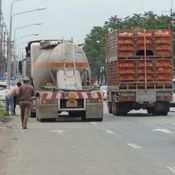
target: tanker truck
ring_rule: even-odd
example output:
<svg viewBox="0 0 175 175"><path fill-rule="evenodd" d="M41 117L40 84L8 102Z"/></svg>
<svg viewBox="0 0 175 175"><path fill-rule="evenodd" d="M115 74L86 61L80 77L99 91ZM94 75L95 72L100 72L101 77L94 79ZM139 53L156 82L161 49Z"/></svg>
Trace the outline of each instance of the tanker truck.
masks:
<svg viewBox="0 0 175 175"><path fill-rule="evenodd" d="M26 60L28 70L26 74L31 78L31 82L36 90L36 117L38 121L49 120L56 120L60 113L64 112L68 112L69 116L74 117L81 117L82 120L90 120L103 121L103 100L102 95L100 90L90 85L91 73L88 61L84 52L79 46L75 45L72 41L58 40L44 40L42 41L32 41L27 44L26 51L27 55Z"/></svg>

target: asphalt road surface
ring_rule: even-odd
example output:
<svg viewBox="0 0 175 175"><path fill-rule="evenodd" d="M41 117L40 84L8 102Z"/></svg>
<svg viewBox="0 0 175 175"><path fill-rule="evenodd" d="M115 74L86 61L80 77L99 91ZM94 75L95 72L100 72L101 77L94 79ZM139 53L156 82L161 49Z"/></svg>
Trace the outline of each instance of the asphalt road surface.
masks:
<svg viewBox="0 0 175 175"><path fill-rule="evenodd" d="M175 174L175 109L171 109L171 111L167 117L161 116L154 116L147 115L146 111L134 111L126 117L117 117L107 113L106 106L105 109L104 122L82 122L78 119L72 120L66 120L50 123L38 123L35 118L30 118L27 130L23 130L21 127L19 116L8 120L10 121L4 126L0 124L0 175L171 175Z"/></svg>

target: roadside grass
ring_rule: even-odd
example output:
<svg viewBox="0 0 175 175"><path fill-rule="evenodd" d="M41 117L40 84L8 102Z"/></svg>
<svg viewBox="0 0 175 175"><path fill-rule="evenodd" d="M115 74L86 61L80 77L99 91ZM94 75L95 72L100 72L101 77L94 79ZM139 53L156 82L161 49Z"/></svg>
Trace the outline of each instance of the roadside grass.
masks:
<svg viewBox="0 0 175 175"><path fill-rule="evenodd" d="M4 122L6 117L4 108L4 104L2 103L0 103L0 121L3 122Z"/></svg>

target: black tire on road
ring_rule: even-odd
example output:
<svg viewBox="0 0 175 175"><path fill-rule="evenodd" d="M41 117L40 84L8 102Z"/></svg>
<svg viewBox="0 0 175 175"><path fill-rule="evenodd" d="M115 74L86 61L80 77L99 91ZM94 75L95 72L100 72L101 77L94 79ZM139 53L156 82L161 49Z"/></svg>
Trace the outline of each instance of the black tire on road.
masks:
<svg viewBox="0 0 175 175"><path fill-rule="evenodd" d="M82 121L86 121L87 120L86 117L86 112L85 111L81 111L80 114Z"/></svg>
<svg viewBox="0 0 175 175"><path fill-rule="evenodd" d="M112 102L108 102L108 112L111 113L112 113Z"/></svg>
<svg viewBox="0 0 175 175"><path fill-rule="evenodd" d="M36 116L36 112L31 112L30 116L31 118L35 118Z"/></svg>

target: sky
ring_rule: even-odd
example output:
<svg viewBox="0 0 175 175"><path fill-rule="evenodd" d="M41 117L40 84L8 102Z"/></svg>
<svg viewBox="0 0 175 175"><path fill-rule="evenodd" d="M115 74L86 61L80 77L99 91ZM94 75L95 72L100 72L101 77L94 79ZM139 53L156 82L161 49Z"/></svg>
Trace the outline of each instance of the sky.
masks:
<svg viewBox="0 0 175 175"><path fill-rule="evenodd" d="M134 13L143 13L147 11L152 11L158 14L169 14L168 11L173 7L172 2L175 4L172 0L23 0L18 2L14 3L13 9L13 13L17 13L22 11L27 10L35 9L41 7L46 7L46 10L15 16L13 19L13 30L18 27L32 24L40 22L44 24L40 26L33 26L29 28L24 28L16 31L16 35L18 42L22 44L28 40L39 39L71 39L72 36L74 41L77 44L83 43L85 38L90 32L93 26L103 26L104 22L108 20L112 16L116 15L121 18L128 16L130 16ZM5 22L9 27L10 4L12 0L2 0L3 13ZM29 35L35 33L39 33L38 37L20 38L22 36Z"/></svg>

